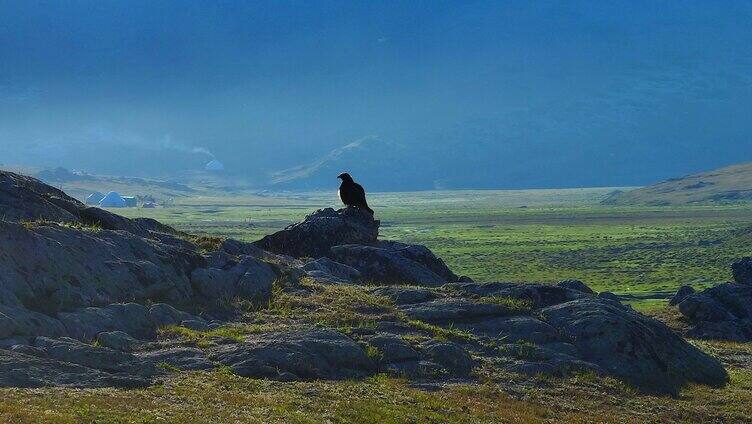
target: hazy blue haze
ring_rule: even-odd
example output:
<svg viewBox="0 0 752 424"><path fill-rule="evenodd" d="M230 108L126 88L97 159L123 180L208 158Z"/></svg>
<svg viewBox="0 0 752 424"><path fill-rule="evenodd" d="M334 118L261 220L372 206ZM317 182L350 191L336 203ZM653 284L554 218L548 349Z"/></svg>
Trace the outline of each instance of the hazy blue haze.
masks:
<svg viewBox="0 0 752 424"><path fill-rule="evenodd" d="M392 2L340 1L62 1L0 0L0 162L64 166L98 172L146 175L171 174L198 168L210 157L196 148L208 149L234 173L264 184L273 172L313 163L308 178L292 180L279 187L337 185L331 172L346 168L378 190L447 187L548 187L645 184L660 179L752 159L752 1L508 1L414 1ZM377 136L364 144L316 165L330 151L367 136Z"/></svg>

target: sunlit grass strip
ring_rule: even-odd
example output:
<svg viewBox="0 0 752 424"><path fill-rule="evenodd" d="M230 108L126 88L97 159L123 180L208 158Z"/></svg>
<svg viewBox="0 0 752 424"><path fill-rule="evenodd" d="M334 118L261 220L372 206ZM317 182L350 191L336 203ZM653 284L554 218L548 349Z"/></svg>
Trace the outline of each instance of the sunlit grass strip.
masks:
<svg viewBox="0 0 752 424"><path fill-rule="evenodd" d="M502 296L486 296L473 300L479 303L483 303L503 305L509 309L510 313L523 313L530 312L532 309L533 303L528 300Z"/></svg>
<svg viewBox="0 0 752 424"><path fill-rule="evenodd" d="M97 232L102 230L101 223L97 222L86 224L78 222L54 221L39 218L31 220L28 219L18 222L27 229L31 230L45 226L54 226L79 230L80 231Z"/></svg>

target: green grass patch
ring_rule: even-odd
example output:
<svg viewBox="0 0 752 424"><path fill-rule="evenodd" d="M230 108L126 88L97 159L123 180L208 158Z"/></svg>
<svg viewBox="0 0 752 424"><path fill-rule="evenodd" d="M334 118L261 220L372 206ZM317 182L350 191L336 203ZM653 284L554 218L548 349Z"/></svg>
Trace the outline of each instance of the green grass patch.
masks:
<svg viewBox="0 0 752 424"><path fill-rule="evenodd" d="M312 323L336 328L347 327L370 327L381 321L400 321L401 315L390 299L370 293L363 287L348 285L334 285L304 284L305 293L288 293L276 285L269 306L265 313L288 319L304 319Z"/></svg>
<svg viewBox="0 0 752 424"><path fill-rule="evenodd" d="M469 332L455 328L451 326L443 327L432 324L419 320L408 320L407 323L412 327L418 330L427 332L431 334L433 338L440 340L448 341L453 340L453 341L470 342L475 341L475 337Z"/></svg>
<svg viewBox="0 0 752 424"><path fill-rule="evenodd" d="M484 296L475 300L479 303L485 303L502 305L508 308L511 314L531 312L533 304L527 300L502 296Z"/></svg>
<svg viewBox="0 0 752 424"><path fill-rule="evenodd" d="M87 232L98 232L102 230L101 223L97 222L88 224L77 222L53 221L42 219L36 219L32 220L21 220L19 223L27 229L31 230L46 226L47 227L51 226L74 229Z"/></svg>
<svg viewBox="0 0 752 424"><path fill-rule="evenodd" d="M242 342L247 335L262 333L278 330L280 327L276 325L266 324L233 324L214 329L203 331L196 330L174 325L162 327L158 330L159 337L179 337L199 347L207 347L213 345L217 339L230 339L237 342Z"/></svg>

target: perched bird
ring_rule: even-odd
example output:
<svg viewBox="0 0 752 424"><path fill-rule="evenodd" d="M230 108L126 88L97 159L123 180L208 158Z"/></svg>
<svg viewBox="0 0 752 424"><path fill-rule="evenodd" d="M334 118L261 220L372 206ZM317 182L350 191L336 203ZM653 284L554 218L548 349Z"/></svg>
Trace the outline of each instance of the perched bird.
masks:
<svg viewBox="0 0 752 424"><path fill-rule="evenodd" d="M342 182L338 190L338 194L342 202L347 206L354 206L366 210L373 215L374 211L367 204L365 191L361 185L356 183L348 173L342 173L336 177L342 180Z"/></svg>

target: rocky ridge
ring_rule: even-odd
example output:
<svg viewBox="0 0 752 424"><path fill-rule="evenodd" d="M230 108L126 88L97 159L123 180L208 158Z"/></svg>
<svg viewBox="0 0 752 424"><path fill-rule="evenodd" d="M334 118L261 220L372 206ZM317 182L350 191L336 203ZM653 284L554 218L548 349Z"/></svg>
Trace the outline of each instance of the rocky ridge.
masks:
<svg viewBox="0 0 752 424"><path fill-rule="evenodd" d="M739 342L747 342L752 341L752 258L746 257L733 263L731 267L734 281L720 284L697 293L689 286L683 286L672 299L670 304L677 307L684 318L690 325L687 335L694 338L704 339L729 340Z"/></svg>
<svg viewBox="0 0 752 424"><path fill-rule="evenodd" d="M457 276L426 247L377 239L379 222L354 208L317 210L299 223L252 244L229 240L206 246L193 237L149 219L130 220L83 204L32 178L0 171L0 386L138 387L155 383L171 372L227 367L240 376L286 380L361 378L383 372L426 383L475 380L483 370L560 376L587 371L618 378L646 392L674 393L687 382L720 386L729 378L719 362L698 350L660 322L644 316L605 294L599 296L580 281L570 280L555 284L478 283Z"/></svg>

